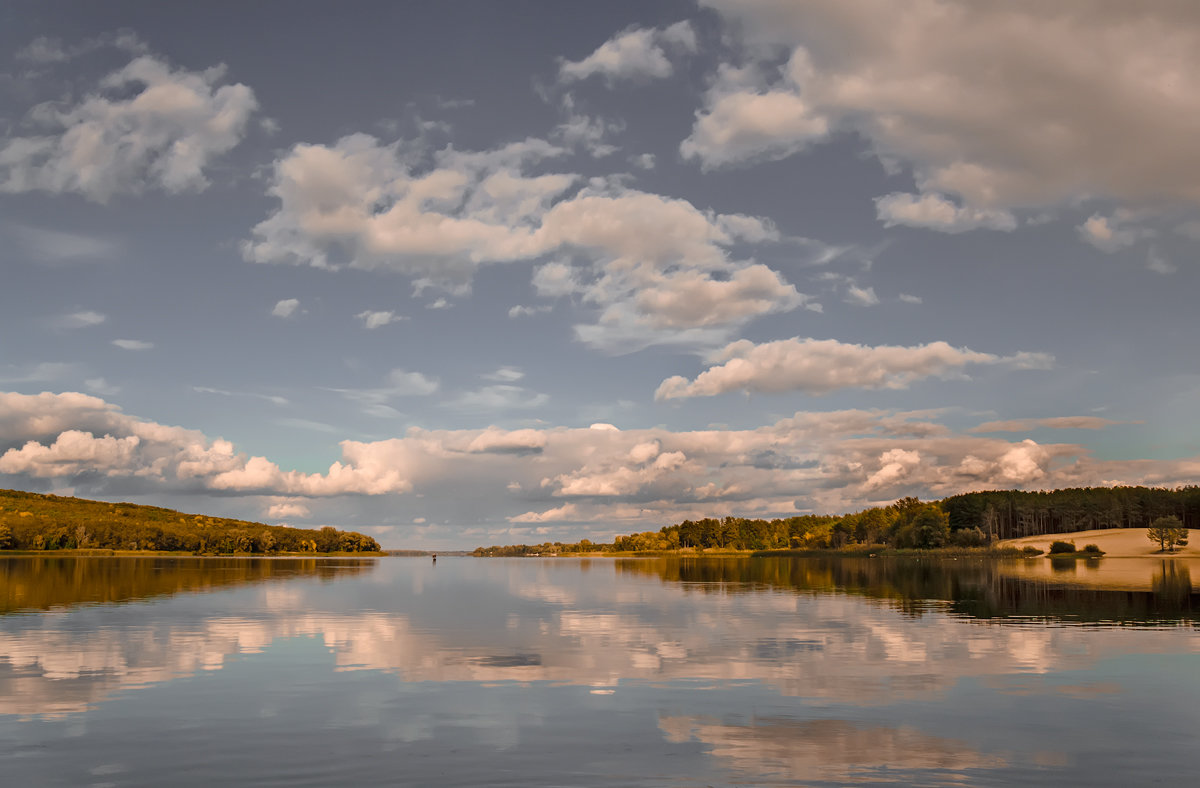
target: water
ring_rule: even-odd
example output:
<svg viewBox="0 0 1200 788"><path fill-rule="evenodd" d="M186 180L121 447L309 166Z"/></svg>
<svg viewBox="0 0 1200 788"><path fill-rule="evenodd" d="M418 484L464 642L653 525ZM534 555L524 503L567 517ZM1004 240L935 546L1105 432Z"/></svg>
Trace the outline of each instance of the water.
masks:
<svg viewBox="0 0 1200 788"><path fill-rule="evenodd" d="M326 559L44 558L0 558L0 770L6 785L445 785L533 786L900 785L1114 785L1192 783L1200 763L1194 732L1200 719L1199 601L1187 561L1123 559L1053 566L1046 559L1006 562L857 559L439 559Z"/></svg>

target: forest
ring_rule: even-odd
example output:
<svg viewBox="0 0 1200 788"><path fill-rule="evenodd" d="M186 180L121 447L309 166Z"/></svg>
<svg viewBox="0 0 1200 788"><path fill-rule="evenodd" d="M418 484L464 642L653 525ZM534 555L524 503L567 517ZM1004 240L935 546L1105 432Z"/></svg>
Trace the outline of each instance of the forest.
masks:
<svg viewBox="0 0 1200 788"><path fill-rule="evenodd" d="M926 549L946 547L983 547L1002 539L1109 528L1147 528L1157 517L1178 516L1186 528L1200 528L1200 486L1175 488L1121 487L1074 488L1050 491L980 491L953 496L934 502L922 502L915 498L903 498L890 505L841 515L805 515L771 520L734 517L689 520L653 531L617 536L612 543L593 543L586 539L576 543L549 542L540 544L479 547L474 556L528 556L585 553L664 552L680 550L806 550L845 549L856 545L908 549Z"/></svg>
<svg viewBox="0 0 1200 788"><path fill-rule="evenodd" d="M41 551L71 549L184 552L215 555L299 553L377 553L381 548L374 539L364 534L332 528L304 529L270 525L248 521L188 514L168 509L124 503L115 503L0 489L0 550Z"/></svg>

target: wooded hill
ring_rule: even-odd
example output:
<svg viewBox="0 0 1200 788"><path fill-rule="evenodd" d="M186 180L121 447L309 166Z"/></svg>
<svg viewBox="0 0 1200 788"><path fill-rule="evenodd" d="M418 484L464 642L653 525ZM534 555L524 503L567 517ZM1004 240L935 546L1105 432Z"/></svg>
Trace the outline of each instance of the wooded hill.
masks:
<svg viewBox="0 0 1200 788"><path fill-rule="evenodd" d="M0 489L0 549L23 550L96 549L147 551L180 551L201 554L253 554L294 553L377 552L381 549L374 539L363 534L326 527L319 529L301 529L233 519L187 514L168 509L124 503L115 503Z"/></svg>
<svg viewBox="0 0 1200 788"><path fill-rule="evenodd" d="M984 546L1001 539L1109 528L1145 528L1158 517L1175 515L1189 528L1200 528L1200 487L1190 486L1174 489L1138 487L1077 488L1049 491L985 491L962 494L931 503L905 497L890 505L842 515L809 515L769 520L732 517L689 520L654 531L616 537L611 545L588 542L480 547L473 554L481 556L512 556L599 552L610 553L704 549L746 550L813 549L839 549L854 545L877 545L901 549Z"/></svg>

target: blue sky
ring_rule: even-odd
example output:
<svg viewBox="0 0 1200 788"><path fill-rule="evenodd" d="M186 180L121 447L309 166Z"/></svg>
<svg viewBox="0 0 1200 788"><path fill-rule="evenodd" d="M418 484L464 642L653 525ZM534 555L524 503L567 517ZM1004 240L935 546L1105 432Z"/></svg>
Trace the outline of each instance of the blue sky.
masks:
<svg viewBox="0 0 1200 788"><path fill-rule="evenodd" d="M0 486L142 502L296 525L333 525L369 531L388 547L455 547L551 539L603 538L705 515L769 516L851 510L909 495L939 497L968 489L1194 483L1199 468L1192 310L1197 279L1200 16L1189 4L724 2L698 3L355 4L349 11L314 2L213 7L144 3L8 3L0 14Z"/></svg>

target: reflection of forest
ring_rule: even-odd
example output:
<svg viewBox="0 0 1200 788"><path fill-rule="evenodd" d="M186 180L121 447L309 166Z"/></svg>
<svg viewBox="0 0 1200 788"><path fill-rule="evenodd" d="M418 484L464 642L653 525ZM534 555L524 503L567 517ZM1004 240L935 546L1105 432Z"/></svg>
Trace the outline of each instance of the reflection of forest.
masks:
<svg viewBox="0 0 1200 788"><path fill-rule="evenodd" d="M733 593L766 588L812 594L838 592L882 600L914 616L935 609L963 616L997 621L1039 619L1085 623L1143 624L1192 623L1194 610L1200 609L1200 596L1194 592L1187 566L1170 561L1156 562L1147 590L1114 590L1055 582L1052 577L1020 577L1020 561L1010 562L907 558L732 558L716 559L673 557L653 559L617 560L617 571L657 576L665 582L680 583L703 592Z"/></svg>
<svg viewBox="0 0 1200 788"><path fill-rule="evenodd" d="M15 557L0 557L0 614L21 610L38 610L87 604L117 603L185 592L195 592L229 586L308 576L331 578L337 575L362 572L376 566L373 559L259 558L120 557Z"/></svg>

